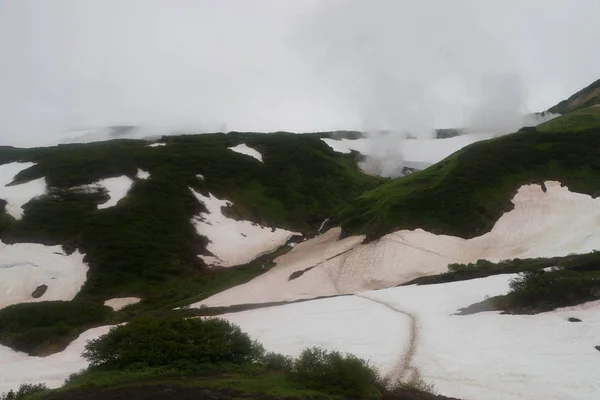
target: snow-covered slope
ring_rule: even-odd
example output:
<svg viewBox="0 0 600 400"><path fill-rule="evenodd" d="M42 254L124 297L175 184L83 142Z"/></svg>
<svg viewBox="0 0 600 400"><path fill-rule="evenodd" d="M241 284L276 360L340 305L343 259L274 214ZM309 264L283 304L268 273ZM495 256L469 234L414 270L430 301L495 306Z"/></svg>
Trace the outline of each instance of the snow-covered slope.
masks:
<svg viewBox="0 0 600 400"><path fill-rule="evenodd" d="M79 291L85 282L88 267L83 261L83 254L76 251L70 255L65 255L60 246L45 246L40 244L26 243L7 245L0 241L0 309L13 304L28 302L58 300L72 300ZM46 284L47 289L43 295L37 299L31 296L38 287Z"/></svg>
<svg viewBox="0 0 600 400"><path fill-rule="evenodd" d="M393 153L394 157L401 158L406 162L432 164L440 161L451 154L472 143L493 137L493 134L466 134L455 137L442 139L399 139L392 141L389 139L377 140L365 138L356 140L344 139L339 140L324 138L322 140L335 151L343 153L348 153L352 150L357 151L366 156L381 157L383 151L388 152L390 146L394 146L395 150Z"/></svg>
<svg viewBox="0 0 600 400"><path fill-rule="evenodd" d="M297 355L304 347L317 346L352 353L369 360L388 376L409 379L415 375L433 383L442 394L468 400L529 400L533 399L560 400L570 399L595 400L600 390L600 367L598 351L593 347L599 344L597 332L600 328L600 301L537 315L503 315L496 312L485 312L469 315L454 315L458 309L508 291L508 282L512 275L501 275L481 279L437 285L400 287L373 292L242 312L223 316L263 343L268 350ZM567 322L568 317L581 318L581 323Z"/></svg>
<svg viewBox="0 0 600 400"><path fill-rule="evenodd" d="M21 163L16 162L12 163L0 165L0 198L7 201L6 209L7 213L18 219L22 218L23 211L22 206L32 199L45 193L46 189L45 179L41 178L24 183L8 186L13 180L16 174L36 164L33 163Z"/></svg>
<svg viewBox="0 0 600 400"><path fill-rule="evenodd" d="M514 209L501 217L489 233L470 239L429 233L421 229L396 231L368 244L361 244L363 237L350 237L338 242L339 229L335 230L297 246L289 253L275 260L277 264L275 268L247 283L222 292L194 305L225 306L243 303L256 303L300 299L342 293L351 293L394 286L420 276L445 272L449 263L468 263L482 259L497 261L505 259L562 256L572 253L585 253L600 248L600 199L594 199L589 196L571 192L557 182L546 182L547 192L543 191L539 185L526 185L521 187L513 199ZM302 275L290 280L291 274L306 270Z"/></svg>
<svg viewBox="0 0 600 400"><path fill-rule="evenodd" d="M272 251L285 244L290 237L297 234L283 229L264 227L249 221L240 221L226 217L222 212L221 208L231 205L230 201L221 200L210 194L206 196L190 189L196 198L205 205L208 211L197 216L192 221L199 235L206 236L209 240L207 250L211 252L214 256L199 256L209 265L227 267L248 263L262 254Z"/></svg>
<svg viewBox="0 0 600 400"><path fill-rule="evenodd" d="M238 145L233 147L229 147L229 149L235 152L252 157L260 161L261 162L263 162L262 158L262 154L256 150L250 147L245 144L240 144Z"/></svg>
<svg viewBox="0 0 600 400"><path fill-rule="evenodd" d="M78 372L88 366L88 362L80 356L84 349L87 341L95 339L108 332L112 326L104 326L91 329L82 334L63 351L46 357L29 356L25 353L17 352L7 347L0 345L0 393L6 392L12 389L17 389L22 383L44 383L50 388L60 387L71 374Z"/></svg>

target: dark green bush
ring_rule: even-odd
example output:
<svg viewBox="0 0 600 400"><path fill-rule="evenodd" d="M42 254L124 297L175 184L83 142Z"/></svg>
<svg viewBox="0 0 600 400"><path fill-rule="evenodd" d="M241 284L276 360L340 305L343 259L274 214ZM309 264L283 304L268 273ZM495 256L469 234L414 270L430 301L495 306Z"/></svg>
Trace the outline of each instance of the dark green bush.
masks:
<svg viewBox="0 0 600 400"><path fill-rule="evenodd" d="M9 392L4 393L0 394L0 400L20 400L26 398L26 397L37 393L44 392L48 390L45 384L21 384L17 391L10 390Z"/></svg>
<svg viewBox="0 0 600 400"><path fill-rule="evenodd" d="M330 352L317 347L304 350L294 362L291 370L288 374L292 380L308 388L345 396L352 398L378 398L380 393L379 386L381 380L378 371L363 360L353 355L344 355L335 351Z"/></svg>
<svg viewBox="0 0 600 400"><path fill-rule="evenodd" d="M553 309L558 307L572 305L600 298L600 279L593 271L587 273L564 269L560 269L546 272L542 270L521 273L510 281L511 291L508 296L512 308L527 308L540 310Z"/></svg>
<svg viewBox="0 0 600 400"><path fill-rule="evenodd" d="M197 319L143 317L114 328L106 335L87 343L83 355L92 366L113 369L129 368L135 365L142 367L153 367L168 366L179 367L192 364L216 364L220 363L241 364L258 363L264 354L264 348L234 325L225 320L216 318Z"/></svg>
<svg viewBox="0 0 600 400"><path fill-rule="evenodd" d="M278 353L268 352L262 357L261 364L267 369L273 371L281 371L288 372L292 369L294 362L294 358L292 357L283 355Z"/></svg>
<svg viewBox="0 0 600 400"><path fill-rule="evenodd" d="M26 303L9 306L0 311L0 343L21 351L33 354L44 354L61 350L80 333L89 328L104 323L112 310L108 307L99 304L81 301L51 301L47 302Z"/></svg>

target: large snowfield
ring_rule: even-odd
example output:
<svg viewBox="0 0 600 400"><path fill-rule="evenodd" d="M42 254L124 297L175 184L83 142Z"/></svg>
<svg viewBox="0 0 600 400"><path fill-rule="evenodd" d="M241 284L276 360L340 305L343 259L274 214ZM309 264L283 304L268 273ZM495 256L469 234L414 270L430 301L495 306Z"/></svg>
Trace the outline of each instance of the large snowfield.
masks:
<svg viewBox="0 0 600 400"><path fill-rule="evenodd" d="M543 191L540 185L523 185L512 200L515 208L501 217L489 233L470 239L432 234L421 229L396 231L368 244L361 244L363 237L357 236L338 241L340 230L336 228L323 235L307 241L297 246L287 254L276 259L276 267L247 283L219 293L192 306L226 306L243 303L258 303L311 298L327 295L351 293L390 287L409 281L417 277L445 272L449 263L468 263L483 259L497 262L506 259L562 256L574 253L585 253L600 248L600 199L593 199L589 196L572 192L558 182L545 182L547 192ZM296 279L290 279L291 273L308 270Z"/></svg>
<svg viewBox="0 0 600 400"><path fill-rule="evenodd" d="M289 238L297 234L286 230L266 227L248 221L236 220L223 215L222 208L232 205L229 201L221 200L210 194L206 196L190 189L199 202L204 204L208 212L196 216L192 221L198 233L208 238L207 250L211 252L213 256L200 255L207 265L223 267L229 267L248 263L263 254L273 251L286 243Z"/></svg>
<svg viewBox="0 0 600 400"><path fill-rule="evenodd" d="M485 312L469 315L454 315L459 309L481 301L486 297L504 294L508 291L508 281L515 275L501 275L474 280L436 285L399 287L383 290L242 312L223 316L263 343L268 350L297 355L304 348L314 346L355 354L368 360L388 376L408 379L417 376L433 384L441 394L468 400L564 400L571 399L586 400L597 399L600 392L600 355L594 347L600 344L600 301L535 315L504 315L497 312ZM569 316L581 319L579 323L568 322Z"/></svg>
<svg viewBox="0 0 600 400"><path fill-rule="evenodd" d="M28 302L58 300L72 300L86 281L88 267L83 261L84 255L76 251L69 255L64 254L61 246L45 246L40 244L22 243L8 245L0 241L0 309L13 304ZM47 291L39 298L32 297L33 292L41 285L47 285Z"/></svg>

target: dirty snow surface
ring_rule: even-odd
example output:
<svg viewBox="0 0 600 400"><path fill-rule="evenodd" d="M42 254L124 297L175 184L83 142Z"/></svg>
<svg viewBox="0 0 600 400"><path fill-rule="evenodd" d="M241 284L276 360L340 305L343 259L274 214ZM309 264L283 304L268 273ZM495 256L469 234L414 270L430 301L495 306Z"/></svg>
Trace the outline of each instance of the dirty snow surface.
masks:
<svg viewBox="0 0 600 400"><path fill-rule="evenodd" d="M22 243L7 245L0 241L0 309L13 304L28 302L58 300L72 300L79 291L85 282L88 267L83 261L83 255L77 251L69 255L64 254L61 246L45 246L40 244ZM37 299L32 297L32 293L41 285L47 285L47 291Z"/></svg>
<svg viewBox="0 0 600 400"><path fill-rule="evenodd" d="M62 386L65 380L72 374L80 371L88 366L88 362L80 356L84 349L87 341L98 338L110 330L110 325L91 329L82 334L63 351L46 357L29 356L25 353L17 352L7 347L0 345L0 393L6 392L13 389L17 389L22 383L44 383L50 388L56 388Z"/></svg>
<svg viewBox="0 0 600 400"><path fill-rule="evenodd" d="M12 163L0 165L0 199L7 201L6 212L18 220L22 217L23 211L22 206L35 197L45 194L46 190L45 178L41 178L17 185L6 186L12 183L14 178L17 173L35 165L29 162L23 163L14 162Z"/></svg>
<svg viewBox="0 0 600 400"><path fill-rule="evenodd" d="M208 211L197 216L192 221L199 235L206 236L209 240L207 249L213 256L199 255L208 265L224 267L229 267L248 263L261 255L272 251L285 244L290 237L297 234L288 230L265 227L249 221L240 221L224 216L221 208L232 205L230 201L220 200L211 194L205 196L191 189L197 200L204 204Z"/></svg>
<svg viewBox="0 0 600 400"><path fill-rule="evenodd" d="M233 147L229 147L229 149L235 152L252 157L260 161L261 162L263 162L262 158L262 154L256 150L247 146L246 144L240 144L238 145Z"/></svg>
<svg viewBox="0 0 600 400"><path fill-rule="evenodd" d="M107 300L104 303L105 306L111 307L114 311L118 311L130 305L136 304L140 302L142 298L132 297L125 297L123 298L115 298Z"/></svg>
<svg viewBox="0 0 600 400"><path fill-rule="evenodd" d="M370 361L387 376L408 379L416 375L433 384L441 394L468 400L528 400L532 399L561 400L569 399L588 400L597 399L600 391L600 356L594 346L599 345L600 317L600 301L535 315L503 315L497 312L485 312L469 315L455 315L457 310L483 300L487 296L501 295L508 291L508 281L515 275L501 275L474 280L436 285L399 287L352 296L345 296L223 315L229 320L239 325L254 338L262 342L268 350L297 355L304 347L317 346L355 354ZM569 316L581 319L580 323L567 322Z"/></svg>
<svg viewBox="0 0 600 400"><path fill-rule="evenodd" d="M296 246L288 253L276 259L276 266L264 274L247 283L222 292L193 305L226 306L243 303L256 303L313 298L319 296L357 292L390 287L409 281L420 276L437 274L447 271L447 265L453 263L468 263L483 259L495 262L506 259L563 256L573 253L586 253L600 248L600 199L593 199L589 196L571 192L557 182L546 182L547 192L543 191L539 185L526 185L521 187L513 199L514 209L501 217L489 233L470 239L429 233L421 229L396 231L368 244L361 244L363 237L359 236L338 240L340 229L335 228L324 234ZM293 273L300 276L290 280Z"/></svg>
<svg viewBox="0 0 600 400"><path fill-rule="evenodd" d="M451 154L472 143L491 138L493 134L464 134L452 138L438 139L429 138L425 139L399 139L392 142L388 139L384 139L388 145L383 148L379 141L370 140L365 138L353 140L349 139L343 139L339 140L326 138L321 139L335 151L343 153L350 153L351 149L357 151L364 155L380 157L386 155L381 152L387 152L390 145L396 147L394 153L395 157L400 152L403 156L405 162L430 164L437 163Z"/></svg>

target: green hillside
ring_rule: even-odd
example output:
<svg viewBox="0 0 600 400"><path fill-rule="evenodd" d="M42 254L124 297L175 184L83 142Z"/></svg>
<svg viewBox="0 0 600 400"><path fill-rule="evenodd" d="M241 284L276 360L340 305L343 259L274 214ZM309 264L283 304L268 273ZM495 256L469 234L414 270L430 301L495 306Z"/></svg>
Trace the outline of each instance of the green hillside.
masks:
<svg viewBox="0 0 600 400"><path fill-rule="evenodd" d="M583 110L557 118L539 127L537 131L524 131L472 144L425 170L384 184L360 196L341 210L336 217L348 234L365 233L374 238L398 229L410 229L421 228L432 232L460 236L466 238L477 236L489 231L498 218L512 207L511 199L521 185L529 183L541 183L546 180L557 180L568 186L570 190L595 196L600 195L600 120L590 119L589 115L597 116L595 107L593 112Z"/></svg>

